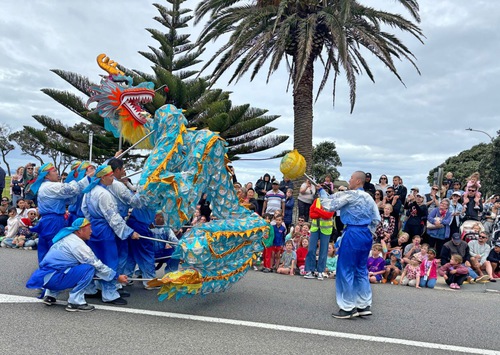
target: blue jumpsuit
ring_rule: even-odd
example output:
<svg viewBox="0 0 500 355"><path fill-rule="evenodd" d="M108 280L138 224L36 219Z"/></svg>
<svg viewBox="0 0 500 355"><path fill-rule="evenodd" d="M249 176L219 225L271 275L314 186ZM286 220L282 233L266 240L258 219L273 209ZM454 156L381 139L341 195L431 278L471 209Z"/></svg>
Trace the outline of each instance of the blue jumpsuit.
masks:
<svg viewBox="0 0 500 355"><path fill-rule="evenodd" d="M74 304L81 305L86 303L84 295L86 289L91 283L94 276L110 281L117 278L118 274L112 269L100 261L82 239L72 233L53 244L41 263L39 269L35 271L27 282L26 287L35 289L42 288L46 288L45 296L57 297L59 292L66 289L71 289L69 296L68 302Z"/></svg>
<svg viewBox="0 0 500 355"><path fill-rule="evenodd" d="M118 212L122 218L126 218L128 214L129 208L138 208L142 207L142 202L139 194L135 194L122 183L115 178L112 184L106 187L108 189L115 199L117 204ZM118 257L118 273L132 276L135 266L134 258L132 248L139 246L138 241L131 242L133 241L130 239L124 239L126 240L117 239Z"/></svg>
<svg viewBox="0 0 500 355"><path fill-rule="evenodd" d="M336 279L336 298L338 306L345 311L350 311L356 308L365 308L372 304L372 292L368 277L367 261L372 245L373 238L370 229L374 230L381 220L378 208L371 196L362 189L339 192L329 196L322 188L320 192L321 203L324 209L330 211L340 210L341 221L345 226L344 231L338 252L338 257Z"/></svg>
<svg viewBox="0 0 500 355"><path fill-rule="evenodd" d="M67 205L75 201L76 196L78 196L89 183L88 179L84 178L78 182L74 181L69 183L53 182L47 180L43 181L38 191L38 207L41 218L38 224L31 231L38 233L39 237L38 250L38 262L40 263L52 245L52 238L63 228L67 226L67 222L64 216Z"/></svg>
<svg viewBox="0 0 500 355"><path fill-rule="evenodd" d="M92 236L88 244L98 258L111 268L116 271L118 270L118 258L117 239L124 240L131 236L134 232L126 223L119 213L115 199L107 189L100 183L89 192L85 194L82 206L82 210L86 218L91 222L92 228ZM108 302L120 298L115 282L101 281L102 297L103 301Z"/></svg>

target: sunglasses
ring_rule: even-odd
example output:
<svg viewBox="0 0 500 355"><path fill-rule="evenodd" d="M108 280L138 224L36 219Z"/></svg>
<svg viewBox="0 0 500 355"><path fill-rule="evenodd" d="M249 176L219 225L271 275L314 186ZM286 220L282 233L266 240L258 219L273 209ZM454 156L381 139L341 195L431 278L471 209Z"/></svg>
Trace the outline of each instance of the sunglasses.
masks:
<svg viewBox="0 0 500 355"><path fill-rule="evenodd" d="M2 199L2 202L8 202L8 200L4 199Z"/></svg>
<svg viewBox="0 0 500 355"><path fill-rule="evenodd" d="M379 179L383 180L387 180L387 178L386 177L382 177Z"/></svg>
<svg viewBox="0 0 500 355"><path fill-rule="evenodd" d="M484 236L479 236L479 239L488 239L488 237Z"/></svg>
<svg viewBox="0 0 500 355"><path fill-rule="evenodd" d="M467 190L470 192L475 192L477 190L471 189Z"/></svg>
<svg viewBox="0 0 500 355"><path fill-rule="evenodd" d="M432 188L432 190L436 190L437 192L438 188Z"/></svg>

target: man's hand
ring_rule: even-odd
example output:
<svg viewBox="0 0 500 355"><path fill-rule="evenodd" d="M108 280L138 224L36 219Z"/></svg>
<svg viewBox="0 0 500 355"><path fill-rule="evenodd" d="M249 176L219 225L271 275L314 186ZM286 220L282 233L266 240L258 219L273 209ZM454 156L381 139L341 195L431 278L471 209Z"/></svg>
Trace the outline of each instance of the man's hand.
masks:
<svg viewBox="0 0 500 355"><path fill-rule="evenodd" d="M123 275L119 275L117 281L120 283L128 283L128 279L127 275L121 274Z"/></svg>
<svg viewBox="0 0 500 355"><path fill-rule="evenodd" d="M141 237L140 236L137 232L133 232L133 235L132 233L131 239L137 240Z"/></svg>
<svg viewBox="0 0 500 355"><path fill-rule="evenodd" d="M119 150L115 153L114 157L117 158L118 158L118 155L119 157L121 153L122 155L123 150Z"/></svg>

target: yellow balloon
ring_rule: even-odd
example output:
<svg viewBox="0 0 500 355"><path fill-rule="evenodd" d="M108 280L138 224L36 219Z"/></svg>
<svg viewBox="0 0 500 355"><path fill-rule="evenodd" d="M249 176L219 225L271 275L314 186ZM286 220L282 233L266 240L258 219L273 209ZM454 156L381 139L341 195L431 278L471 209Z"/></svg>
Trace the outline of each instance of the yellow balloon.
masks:
<svg viewBox="0 0 500 355"><path fill-rule="evenodd" d="M295 149L284 156L281 161L280 166L280 170L283 174L285 176L291 179L295 179L299 178L303 176L306 170L306 162L304 157Z"/></svg>

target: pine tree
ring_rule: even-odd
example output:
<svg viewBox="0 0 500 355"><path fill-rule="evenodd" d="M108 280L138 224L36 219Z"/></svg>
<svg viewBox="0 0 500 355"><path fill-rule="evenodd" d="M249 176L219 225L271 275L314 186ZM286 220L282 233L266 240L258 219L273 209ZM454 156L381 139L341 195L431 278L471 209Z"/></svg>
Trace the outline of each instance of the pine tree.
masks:
<svg viewBox="0 0 500 355"><path fill-rule="evenodd" d="M234 106L230 99L230 93L222 90L209 88L210 82L204 77L193 78L198 72L192 68L200 63L202 50L194 50L189 40L189 34L179 34L179 30L187 28L192 19L191 10L179 8L185 0L166 0L171 5L170 9L158 4L154 4L160 14L154 18L168 30L164 33L156 29L146 29L159 44L158 48L150 46L150 52L138 52L152 62L153 75L142 71L119 67L128 75L133 77L135 86L140 82L152 81L157 89L165 84L169 89L168 93L159 90L152 103L144 108L152 114L165 103L171 103L186 110L185 114L191 127L206 128L218 132L228 142L229 158L233 160L239 159L239 155L248 154L269 149L283 143L289 136L268 135L277 129L266 126L280 116L266 114L268 110L252 108L249 104ZM79 159L87 159L89 150L88 136L90 131L94 132L93 153L93 161L100 162L113 155L118 147L118 139L104 129L103 118L88 109L85 103L90 94L89 88L94 84L87 78L77 73L56 69L51 70L87 97L83 98L71 92L52 89L41 89L44 93L79 116L86 123L80 123L72 127L67 127L59 121L46 116L32 116L42 125L62 138L58 140L49 140L45 142L51 147ZM23 132L32 134L35 139L41 136L41 131L26 126ZM141 155L129 156L137 159ZM123 148L128 146L125 142Z"/></svg>

